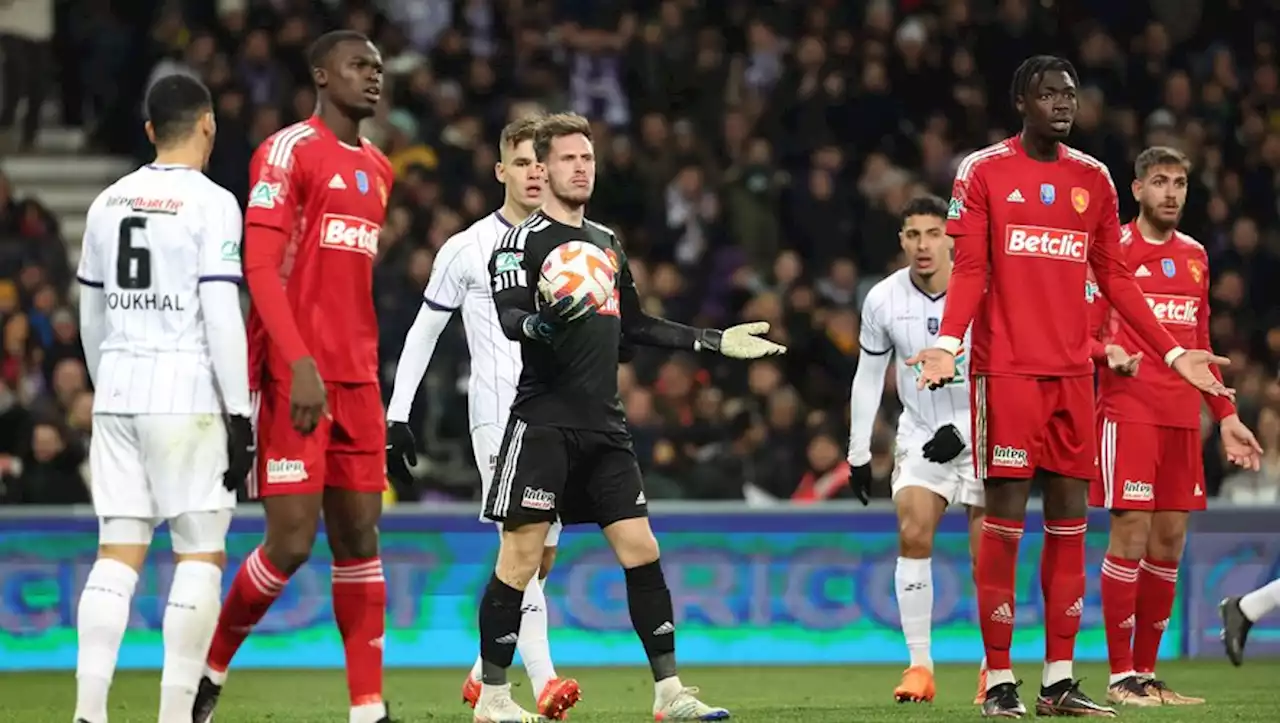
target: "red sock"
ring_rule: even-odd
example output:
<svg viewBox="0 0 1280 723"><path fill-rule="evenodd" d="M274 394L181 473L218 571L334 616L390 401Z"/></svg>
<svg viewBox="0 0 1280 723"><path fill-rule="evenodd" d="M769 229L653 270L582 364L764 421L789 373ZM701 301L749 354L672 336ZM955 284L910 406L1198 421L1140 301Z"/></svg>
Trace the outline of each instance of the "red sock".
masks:
<svg viewBox="0 0 1280 723"><path fill-rule="evenodd" d="M222 606L217 625L207 658L207 667L219 672L225 672L235 654L251 630L262 618L283 590L288 580L288 576L276 569L263 553L260 545L244 561L235 576L230 590Z"/></svg>
<svg viewBox="0 0 1280 723"><path fill-rule="evenodd" d="M1023 533L1024 522L987 517L983 520L978 559L975 564L975 572L980 623L988 667L992 670L1011 670L1010 648L1012 641L1015 612L1015 585L1019 543Z"/></svg>
<svg viewBox="0 0 1280 723"><path fill-rule="evenodd" d="M376 558L334 561L332 573L332 591L334 614L344 645L348 685L351 705L356 706L382 702L384 636L387 593L381 560Z"/></svg>
<svg viewBox="0 0 1280 723"><path fill-rule="evenodd" d="M1144 558L1139 564L1139 572L1137 586L1137 607L1133 642L1134 670L1139 674L1150 675L1154 673L1160 644L1163 634L1169 623L1175 598L1178 569L1178 561L1160 561Z"/></svg>
<svg viewBox="0 0 1280 723"><path fill-rule="evenodd" d="M1139 563L1134 560L1129 560L1109 554L1104 559L1101 570L1101 598L1110 666L1112 675L1131 674L1134 670L1133 639L1136 604L1138 593Z"/></svg>
<svg viewBox="0 0 1280 723"><path fill-rule="evenodd" d="M1044 601L1046 648L1046 662L1073 661L1074 649L1082 618L1085 587L1085 535L1087 524L1085 518L1045 521L1045 537L1041 563L1041 578Z"/></svg>

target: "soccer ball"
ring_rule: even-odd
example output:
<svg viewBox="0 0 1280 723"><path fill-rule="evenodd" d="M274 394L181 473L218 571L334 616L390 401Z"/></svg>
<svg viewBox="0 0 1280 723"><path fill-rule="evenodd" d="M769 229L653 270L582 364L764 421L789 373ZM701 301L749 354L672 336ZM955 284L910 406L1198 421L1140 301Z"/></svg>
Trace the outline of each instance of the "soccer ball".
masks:
<svg viewBox="0 0 1280 723"><path fill-rule="evenodd" d="M614 294L617 265L616 257L611 253L591 243L583 241L570 241L555 248L546 258L540 270L539 292L544 302L553 305L567 296L574 298L575 304L585 298L590 306L600 309L610 301Z"/></svg>

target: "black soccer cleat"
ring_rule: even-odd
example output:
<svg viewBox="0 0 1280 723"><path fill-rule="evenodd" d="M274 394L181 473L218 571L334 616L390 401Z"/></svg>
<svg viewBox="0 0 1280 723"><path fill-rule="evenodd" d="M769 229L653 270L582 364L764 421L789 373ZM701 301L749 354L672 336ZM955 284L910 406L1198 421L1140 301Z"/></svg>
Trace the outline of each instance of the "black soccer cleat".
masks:
<svg viewBox="0 0 1280 723"><path fill-rule="evenodd" d="M1240 608L1240 596L1223 599L1219 606L1219 611L1222 622L1222 627L1220 635L1225 647L1226 655L1233 665L1238 667L1243 664L1245 647L1249 633L1253 624Z"/></svg>
<svg viewBox="0 0 1280 723"><path fill-rule="evenodd" d="M385 711L386 709L386 715L377 721L377 723L397 723L391 717L391 713L390 704L384 701Z"/></svg>
<svg viewBox="0 0 1280 723"><path fill-rule="evenodd" d="M1025 716L1027 711L1018 694L1019 683L1005 683L999 684L987 690L981 709L982 716L986 718L1021 718Z"/></svg>
<svg viewBox="0 0 1280 723"><path fill-rule="evenodd" d="M1095 703L1079 688L1080 680L1065 679L1047 687L1042 687L1036 702L1036 712L1038 716L1089 717L1117 717L1113 708Z"/></svg>
<svg viewBox="0 0 1280 723"><path fill-rule="evenodd" d="M205 676L200 680L193 706L193 723L207 723L211 720L223 686L215 684L209 677Z"/></svg>

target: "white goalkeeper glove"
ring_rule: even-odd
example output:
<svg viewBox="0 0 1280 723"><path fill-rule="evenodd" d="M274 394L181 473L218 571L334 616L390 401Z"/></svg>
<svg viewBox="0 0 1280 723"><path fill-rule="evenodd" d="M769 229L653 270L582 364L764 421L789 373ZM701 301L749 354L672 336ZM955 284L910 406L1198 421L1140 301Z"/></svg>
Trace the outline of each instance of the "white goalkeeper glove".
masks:
<svg viewBox="0 0 1280 723"><path fill-rule="evenodd" d="M787 348L762 337L770 331L770 325L766 322L752 322L733 326L722 331L712 329L702 330L699 337L695 342L695 351L707 350L718 353L726 357L738 359L754 359L786 353Z"/></svg>

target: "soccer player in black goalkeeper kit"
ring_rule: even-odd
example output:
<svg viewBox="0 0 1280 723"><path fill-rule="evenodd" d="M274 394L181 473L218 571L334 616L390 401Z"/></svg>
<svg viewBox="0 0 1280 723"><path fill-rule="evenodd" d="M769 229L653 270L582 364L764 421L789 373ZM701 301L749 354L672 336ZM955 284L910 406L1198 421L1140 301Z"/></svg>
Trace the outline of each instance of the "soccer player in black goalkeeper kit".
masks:
<svg viewBox="0 0 1280 723"><path fill-rule="evenodd" d="M765 323L743 324L723 331L698 329L644 315L620 242L610 230L583 218L595 182L595 161L588 122L578 115L566 114L547 117L535 132L534 149L538 162L546 166L550 193L543 207L501 239L489 262L495 303L504 334L521 343L524 364L486 506L486 516L503 522L504 531L495 571L484 594L479 613L483 689L474 713L476 723L521 723L539 720L512 702L505 673L512 662L521 618L522 591L539 568L546 531L558 515L563 524L598 523L624 569L630 616L648 657L655 681L654 717L662 721L727 720L729 711L704 704L678 679L675 658L675 625L671 597L659 561L659 550L648 521L644 487L616 387L620 343L720 353L727 357L752 359L786 352L785 348L758 336L769 331ZM540 267L551 250L569 241L592 242L618 261L614 301L597 310L566 299L552 306L542 303L537 290Z"/></svg>

